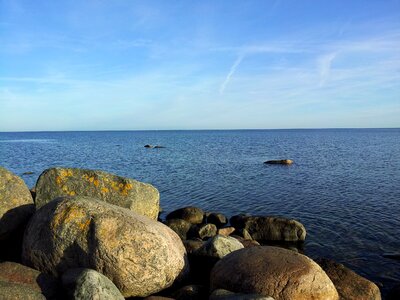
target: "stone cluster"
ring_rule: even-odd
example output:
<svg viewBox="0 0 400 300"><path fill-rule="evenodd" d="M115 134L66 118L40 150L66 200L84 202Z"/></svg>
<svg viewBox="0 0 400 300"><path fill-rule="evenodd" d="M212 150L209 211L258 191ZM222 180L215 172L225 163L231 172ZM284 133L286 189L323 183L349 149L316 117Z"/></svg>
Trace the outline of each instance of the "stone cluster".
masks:
<svg viewBox="0 0 400 300"><path fill-rule="evenodd" d="M157 219L160 210L158 190L152 185L100 171L69 168L54 168L46 170L41 174L33 191L29 191L22 179L4 168L0 168L0 299L7 299L180 299L248 299L282 300L321 299L381 299L379 288L373 283L340 264L326 259L313 260L301 253L301 246L306 238L306 229L298 220L266 216L235 215L229 219L219 212L206 212L197 207L184 207L169 213L164 220Z"/></svg>

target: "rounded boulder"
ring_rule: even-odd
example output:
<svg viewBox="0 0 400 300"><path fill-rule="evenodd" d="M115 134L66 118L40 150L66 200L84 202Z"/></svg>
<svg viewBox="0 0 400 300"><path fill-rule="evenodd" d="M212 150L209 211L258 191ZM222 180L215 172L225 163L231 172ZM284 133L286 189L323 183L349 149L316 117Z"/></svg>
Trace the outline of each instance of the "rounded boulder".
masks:
<svg viewBox="0 0 400 300"><path fill-rule="evenodd" d="M0 167L0 240L6 239L20 227L26 223L35 210L33 199L29 190L25 183L22 179L3 167Z"/></svg>
<svg viewBox="0 0 400 300"><path fill-rule="evenodd" d="M281 299L302 300L310 299L317 300L336 300L340 298L332 282L319 265L309 258L296 252L277 247L261 246L256 246L235 251L221 259L214 267L211 273L211 290L220 289L225 289L236 293L257 294L265 296L270 296L277 300Z"/></svg>
<svg viewBox="0 0 400 300"><path fill-rule="evenodd" d="M137 296L144 297L165 289L186 275L188 271L188 265L186 251L178 235L168 227L163 224L129 210L96 199L85 197L61 197L40 208L32 218L25 232L22 258L24 263L46 273L50 273L57 276L72 268L90 268L103 274L113 282L125 297Z"/></svg>

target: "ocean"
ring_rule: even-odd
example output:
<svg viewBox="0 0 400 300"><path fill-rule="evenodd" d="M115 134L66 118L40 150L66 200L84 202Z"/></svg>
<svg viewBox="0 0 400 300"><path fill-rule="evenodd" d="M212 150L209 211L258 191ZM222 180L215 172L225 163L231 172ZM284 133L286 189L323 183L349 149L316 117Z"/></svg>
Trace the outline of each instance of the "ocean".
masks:
<svg viewBox="0 0 400 300"><path fill-rule="evenodd" d="M29 187L33 187L41 172L47 168L57 166L99 169L153 184L160 192L164 214L180 207L192 205L211 211L221 212L229 216L240 213L280 216L297 219L305 225L308 232L303 252L312 258L327 257L344 264L379 285L384 293L400 279L400 261L385 256L392 253L400 254L400 129L312 129L306 130L242 130L188 131L116 131L94 132L44 132L0 133L0 164L23 178ZM294 164L289 166L263 164L267 159L294 159ZM166 148L154 149L144 148L145 144L162 145Z"/></svg>

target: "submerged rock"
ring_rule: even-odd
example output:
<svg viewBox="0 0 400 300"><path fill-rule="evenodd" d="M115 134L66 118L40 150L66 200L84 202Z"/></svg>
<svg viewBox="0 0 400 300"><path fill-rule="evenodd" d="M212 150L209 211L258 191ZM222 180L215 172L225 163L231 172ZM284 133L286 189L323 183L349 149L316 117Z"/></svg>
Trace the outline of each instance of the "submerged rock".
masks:
<svg viewBox="0 0 400 300"><path fill-rule="evenodd" d="M221 259L212 269L210 281L212 291L216 289L225 289L233 292L251 294L255 293L265 296L270 296L276 299L281 299L302 300L306 299L323 300L338 300L339 296L332 282L319 265L306 256L282 248L265 246L259 246L257 247L247 248L235 251Z"/></svg>
<svg viewBox="0 0 400 300"><path fill-rule="evenodd" d="M67 292L70 299L81 300L90 300L94 299L109 300L123 300L125 299L120 292L116 286L106 277L100 273L94 270L81 268L76 269L71 269L66 272L62 275L62 281L64 288Z"/></svg>
<svg viewBox="0 0 400 300"><path fill-rule="evenodd" d="M285 159L281 160L270 160L263 162L266 164L275 164L286 165L290 165L294 163L293 160L289 159Z"/></svg>
<svg viewBox="0 0 400 300"><path fill-rule="evenodd" d="M52 168L44 171L40 176L36 185L36 200L35 198L36 207L39 208L49 202L58 197L65 196L84 196L93 197L106 202L129 209L139 214L144 215L156 220L159 212L159 193L157 189L151 185L105 172L101 171L72 168Z"/></svg>
<svg viewBox="0 0 400 300"><path fill-rule="evenodd" d="M25 183L22 179L3 167L0 167L0 241L6 239L27 222L34 212L35 210L33 199L29 190Z"/></svg>
<svg viewBox="0 0 400 300"><path fill-rule="evenodd" d="M72 268L89 268L100 272L111 279L125 297L136 296L145 297L168 287L188 273L188 263L185 249L178 235L164 224L155 221L126 209L98 200L86 197L62 197L51 202L39 209L33 217L25 233L22 256L24 263L44 272L53 274L57 276Z"/></svg>
<svg viewBox="0 0 400 300"><path fill-rule="evenodd" d="M306 230L304 226L299 222L295 220L277 217L249 216L236 216L231 218L232 225L239 229L246 229L253 239L259 241L284 241L291 242L304 241L306 236Z"/></svg>
<svg viewBox="0 0 400 300"><path fill-rule="evenodd" d="M347 268L343 265L328 259L320 259L316 261L322 268L333 282L339 294L341 300L363 300L361 299L370 300L380 300L381 296L380 291L377 285L363 277L357 274L353 271Z"/></svg>

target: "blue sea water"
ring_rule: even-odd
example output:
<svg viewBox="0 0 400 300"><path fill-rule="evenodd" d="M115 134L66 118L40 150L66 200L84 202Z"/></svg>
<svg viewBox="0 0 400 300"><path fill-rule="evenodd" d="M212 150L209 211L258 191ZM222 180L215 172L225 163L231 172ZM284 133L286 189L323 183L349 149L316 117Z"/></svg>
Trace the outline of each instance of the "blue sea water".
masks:
<svg viewBox="0 0 400 300"><path fill-rule="evenodd" d="M139 131L81 132L0 133L0 164L21 176L30 187L34 186L37 178L44 169L54 166L60 166L99 169L153 184L159 189L161 196L161 205L166 212L188 205L194 205L209 211L219 211L229 216L243 212L260 215L271 215L295 218L304 224L308 233L304 248L305 253L311 257L328 257L342 263L379 284L384 292L400 279L400 261L383 257L387 253L400 253L400 129L325 129L321 130L243 130L221 131ZM267 165L262 163L268 159L292 159L296 162L292 166ZM162 145L166 147L162 149L144 149L145 144ZM22 174L28 171L35 173L27 175Z"/></svg>

